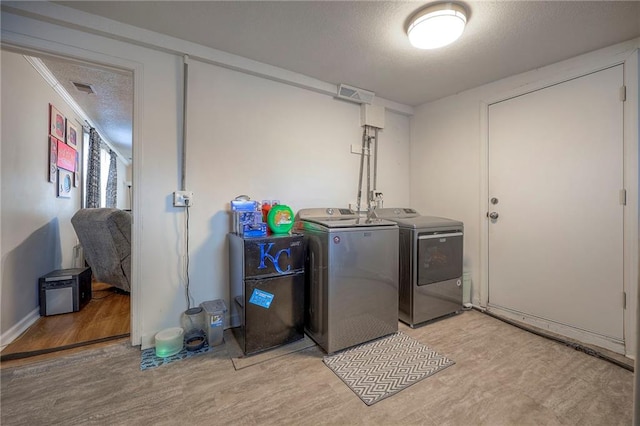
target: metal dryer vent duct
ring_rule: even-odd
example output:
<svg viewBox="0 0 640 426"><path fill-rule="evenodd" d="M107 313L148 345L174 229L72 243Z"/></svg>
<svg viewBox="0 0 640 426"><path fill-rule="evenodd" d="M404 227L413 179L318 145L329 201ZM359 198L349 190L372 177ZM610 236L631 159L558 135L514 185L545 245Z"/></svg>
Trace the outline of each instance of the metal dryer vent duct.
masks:
<svg viewBox="0 0 640 426"><path fill-rule="evenodd" d="M343 99L362 104L363 103L367 104L371 104L375 95L374 93L366 90L343 84L340 84L338 87L337 97Z"/></svg>

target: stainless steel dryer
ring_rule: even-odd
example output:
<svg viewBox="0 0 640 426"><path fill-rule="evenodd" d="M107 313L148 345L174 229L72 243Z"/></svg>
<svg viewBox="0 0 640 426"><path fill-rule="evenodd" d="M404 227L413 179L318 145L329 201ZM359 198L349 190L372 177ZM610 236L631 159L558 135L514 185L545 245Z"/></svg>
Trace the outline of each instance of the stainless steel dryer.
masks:
<svg viewBox="0 0 640 426"><path fill-rule="evenodd" d="M307 244L307 253L305 299L305 332L328 353L334 352L390 334L398 331L398 228L395 222L379 219L366 220L349 209L335 208L301 209L296 216L296 231L304 233Z"/></svg>
<svg viewBox="0 0 640 426"><path fill-rule="evenodd" d="M421 216L416 210L409 208L383 208L374 210L374 216L396 222L399 227L399 319L412 327L427 321L460 311L462 307L463 239L463 223L452 219L429 216Z"/></svg>

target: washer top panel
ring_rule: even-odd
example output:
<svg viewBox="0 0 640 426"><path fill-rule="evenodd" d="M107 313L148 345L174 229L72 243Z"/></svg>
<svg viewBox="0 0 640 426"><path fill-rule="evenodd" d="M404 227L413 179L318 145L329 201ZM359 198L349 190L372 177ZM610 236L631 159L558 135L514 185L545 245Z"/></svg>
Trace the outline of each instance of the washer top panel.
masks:
<svg viewBox="0 0 640 426"><path fill-rule="evenodd" d="M357 213L350 209L346 208L327 207L325 208L311 208L303 209L299 210L295 219L306 220L310 218L320 218L355 219L359 217Z"/></svg>
<svg viewBox="0 0 640 426"><path fill-rule="evenodd" d="M362 217L350 209L346 208L312 208L308 209L301 209L296 216L296 221L304 221L319 224L328 228L342 228L361 227L384 226L395 226L396 222L378 218L367 219L366 217Z"/></svg>
<svg viewBox="0 0 640 426"><path fill-rule="evenodd" d="M396 222L388 220L375 218L368 220L365 218L348 219L328 218L306 218L304 221L318 224L330 228L347 228L362 227L385 226L397 226Z"/></svg>

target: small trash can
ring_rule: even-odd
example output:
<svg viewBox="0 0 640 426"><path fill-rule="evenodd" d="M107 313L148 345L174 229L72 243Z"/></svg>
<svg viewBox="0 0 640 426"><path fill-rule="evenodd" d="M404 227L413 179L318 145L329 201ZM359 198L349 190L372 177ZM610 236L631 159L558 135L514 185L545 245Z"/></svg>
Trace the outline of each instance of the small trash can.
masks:
<svg viewBox="0 0 640 426"><path fill-rule="evenodd" d="M225 313L228 311L224 300L220 299L215 300L202 302L200 306L204 309L206 320L208 343L210 347L220 345L223 341L223 337Z"/></svg>

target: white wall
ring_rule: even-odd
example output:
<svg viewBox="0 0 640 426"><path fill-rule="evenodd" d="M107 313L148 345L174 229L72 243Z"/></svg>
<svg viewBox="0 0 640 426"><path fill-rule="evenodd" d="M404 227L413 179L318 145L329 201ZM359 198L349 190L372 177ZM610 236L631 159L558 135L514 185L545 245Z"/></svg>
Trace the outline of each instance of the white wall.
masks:
<svg viewBox="0 0 640 426"><path fill-rule="evenodd" d="M2 122L1 139L2 161L2 212L1 219L2 235L1 330L3 340L14 338L28 321L38 316L38 277L57 269L73 267L73 247L78 243L69 219L80 208L80 188L73 188L71 199L56 198L57 184L48 182L48 150L49 102L54 105L69 119L78 120L72 111L24 57L15 53L1 51L2 92Z"/></svg>
<svg viewBox="0 0 640 426"><path fill-rule="evenodd" d="M410 171L411 205L422 214L451 218L462 221L465 226L464 251L464 269L476 273L479 261L479 238L478 219L480 200L480 169L479 116L478 99L471 97L467 99L461 94L418 107L411 122L411 150ZM477 274L472 279L476 281Z"/></svg>
<svg viewBox="0 0 640 426"><path fill-rule="evenodd" d="M297 209L310 206L345 205L354 199L357 186L358 156L349 153L350 144L360 144L361 136L358 106L328 96L192 60L189 96L187 187L195 193L195 202L190 211L190 286L196 302L217 298L228 298L226 236L229 228L227 202L241 192L256 198L277 198ZM50 19L68 19L96 27L105 26L104 19L81 14L83 19L76 19L74 11L56 12L61 9L53 4L24 4L24 8L47 8L43 21L2 11L2 38L22 47L37 48L134 70L134 98L133 209L134 279L133 304L137 317L132 325L132 340L144 348L152 344L156 331L179 324L179 316L186 306L184 294L184 241L185 209L172 207L172 193L180 188L180 141L179 123L181 119L182 57L45 22ZM384 192L387 205L408 203L409 119L389 112L386 127L381 134L379 188ZM189 49L203 50L186 43Z"/></svg>
<svg viewBox="0 0 640 426"><path fill-rule="evenodd" d="M227 234L230 230L229 201L242 193L257 200L276 198L296 211L303 207L344 206L356 198L358 178L359 156L350 153L350 144L359 144L361 140L360 107L356 104L340 101L324 95L197 61L191 60L189 68L188 128L186 181L188 190L194 191L194 203L189 212L190 290L195 303L221 298L229 304ZM408 203L409 118L388 111L386 115L387 125L380 134L378 187L385 193L387 202L404 205ZM180 188L177 180L165 197L173 221L171 232L178 236L165 260L182 272L186 261L184 237L186 214L184 209L171 207L171 192ZM184 295L184 276L179 275L167 283L173 296L173 304L166 307L168 314L156 319L163 328L174 324L180 313L187 307Z"/></svg>
<svg viewBox="0 0 640 426"><path fill-rule="evenodd" d="M488 204L486 190L486 135L487 129L486 108L489 103L602 68L629 59L639 43L637 39L530 72L508 78L417 107L411 125L411 204L421 213L449 217L464 221L465 227L465 268L472 273L472 303L479 305L486 303L486 247L486 213ZM625 183L629 192L625 223L626 240L625 245L625 290L631 303L625 314L625 334L628 354L635 354L635 321L637 285L638 229L638 201L637 197L638 159L637 85L631 80L629 88L625 108ZM637 65L625 66L625 78L637 79Z"/></svg>
<svg viewBox="0 0 640 426"><path fill-rule="evenodd" d="M362 136L359 105L334 99L321 94L191 60L189 72L189 95L187 187L194 192L195 202L190 211L191 223L195 225L190 234L193 294L196 301L224 298L228 301L227 250L226 234L230 231L229 201L242 193L254 199L277 199L296 211L305 207L344 206L356 199L360 156L350 153L350 144L360 145ZM387 111L385 128L380 132L378 188L384 193L386 205L407 205L409 198L409 118ZM183 211L178 209L177 214L183 216Z"/></svg>

